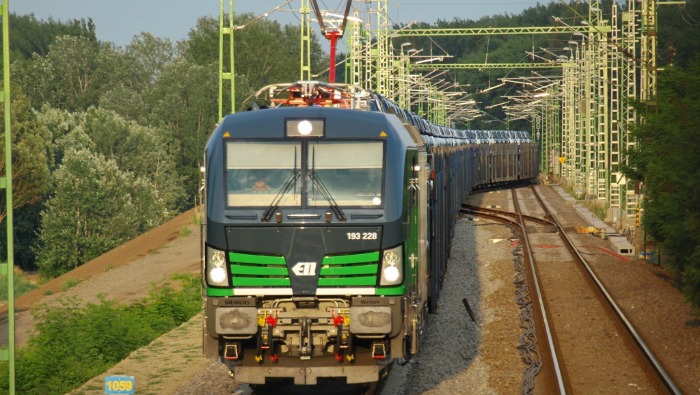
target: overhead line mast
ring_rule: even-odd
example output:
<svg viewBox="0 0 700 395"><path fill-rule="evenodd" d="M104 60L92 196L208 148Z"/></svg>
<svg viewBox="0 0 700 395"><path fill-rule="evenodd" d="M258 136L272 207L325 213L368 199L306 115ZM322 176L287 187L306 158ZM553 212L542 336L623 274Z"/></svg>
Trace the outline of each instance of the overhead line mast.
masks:
<svg viewBox="0 0 700 395"><path fill-rule="evenodd" d="M1 0L2 24L2 51L3 73L2 89L0 97L4 104L4 147L5 173L0 179L0 188L5 188L6 204L6 215L5 219L6 229L6 248L7 262L0 263L0 274L5 274L5 280L7 284L8 326L8 346L0 349L0 360L8 362L8 372L9 394L15 395L15 308L14 285L14 258L13 225L12 150L11 115L10 72L9 14L9 0Z"/></svg>
<svg viewBox="0 0 700 395"><path fill-rule="evenodd" d="M337 43L338 39L342 38L344 34L352 2L351 0L347 0L344 14L340 26L327 28L323 18L323 14L320 9L316 0L310 0L315 14L320 26L322 34L330 41L330 46L329 83L335 83L336 55Z"/></svg>
<svg viewBox="0 0 700 395"><path fill-rule="evenodd" d="M230 113L236 112L235 103L235 76L234 40L234 15L233 0L229 0L229 13L227 18L225 7L225 0L220 0L219 37L219 86L218 115L220 120L223 116L224 112L223 104L224 100L224 80L230 81ZM225 43L228 36L228 63L225 62L224 55ZM224 26L227 21L229 26Z"/></svg>
<svg viewBox="0 0 700 395"><path fill-rule="evenodd" d="M653 108L656 103L656 37L657 33L656 8L660 5L685 4L685 0L628 0L628 10L619 14L622 27L618 26L618 8L613 4L611 21L604 20L599 0L591 0L587 16L574 11L584 26L568 25L524 27L411 29L409 24L402 29L391 31L388 16L388 0L365 0L375 8L367 14L376 14L376 22L364 24L356 12L350 17L351 1L347 1L340 25L329 23L329 15L340 19L341 15L322 13L316 0L301 0L301 80L310 80L310 1L325 37L331 41L330 81L335 82L335 59L337 39L342 37L348 20L352 21L350 53L346 68L346 82L382 93L438 123L451 120L444 107L449 100L440 87L432 84L434 76L411 73L420 70L518 68L541 69L563 69L556 86L539 86L547 95L534 101L532 92L523 99L532 103L517 102L512 106L503 106L510 119L530 119L542 142L553 149L542 151L542 163L555 174L563 175L578 193L591 196L608 209L609 213L615 220L634 218L642 197L634 184L623 177L621 167L627 162L626 151L636 144L628 132L630 124L644 120L634 110L630 101L636 98ZM418 49L405 50L402 43L400 56L396 54L390 40L400 37L435 36L475 36L496 34L509 35L570 34L568 56L559 55L557 59L545 59L545 63L476 64L442 63L425 63L450 56L432 57L416 62ZM222 80L229 76L233 85L233 58L231 53L231 73L220 71ZM233 47L233 27L224 28L222 15L222 32L231 34L231 52ZM551 106L562 106L560 110L552 111Z"/></svg>

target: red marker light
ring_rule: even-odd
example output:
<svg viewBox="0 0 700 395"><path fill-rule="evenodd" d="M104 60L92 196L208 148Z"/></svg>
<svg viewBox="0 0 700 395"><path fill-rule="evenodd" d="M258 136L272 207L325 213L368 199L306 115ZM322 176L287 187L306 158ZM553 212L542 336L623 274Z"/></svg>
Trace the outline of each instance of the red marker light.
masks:
<svg viewBox="0 0 700 395"><path fill-rule="evenodd" d="M269 315L266 320L267 324L273 327L275 327L277 324L277 320L278 320L276 316Z"/></svg>

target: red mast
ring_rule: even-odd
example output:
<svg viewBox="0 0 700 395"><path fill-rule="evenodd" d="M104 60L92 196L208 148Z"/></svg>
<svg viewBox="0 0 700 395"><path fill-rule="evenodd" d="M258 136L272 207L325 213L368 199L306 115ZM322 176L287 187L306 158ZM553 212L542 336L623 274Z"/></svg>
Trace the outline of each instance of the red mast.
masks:
<svg viewBox="0 0 700 395"><path fill-rule="evenodd" d="M340 35L337 31L331 31L325 36L330 42L330 59L329 80L330 84L335 82L335 70L336 64L335 60L336 56L337 41Z"/></svg>
<svg viewBox="0 0 700 395"><path fill-rule="evenodd" d="M312 6L313 8L319 23L324 37L330 41L330 54L329 77L329 82L334 84L335 80L336 56L337 42L339 38L342 38L347 21L347 19L351 5L352 0L347 0L345 11L343 18L342 23L338 28L326 29L325 23L323 22L323 18L317 3L317 0L312 0Z"/></svg>

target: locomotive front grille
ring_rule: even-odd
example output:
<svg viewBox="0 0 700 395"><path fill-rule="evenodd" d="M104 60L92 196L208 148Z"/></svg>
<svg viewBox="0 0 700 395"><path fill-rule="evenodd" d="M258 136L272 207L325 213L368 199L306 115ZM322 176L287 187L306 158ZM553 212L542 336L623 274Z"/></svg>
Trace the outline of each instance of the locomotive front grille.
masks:
<svg viewBox="0 0 700 395"><path fill-rule="evenodd" d="M230 268L232 279L232 283L234 287L290 287L291 283L289 277L288 269L284 257L264 255L249 254L230 252L229 257L231 263Z"/></svg>
<svg viewBox="0 0 700 395"><path fill-rule="evenodd" d="M324 257L322 264L318 285L320 287L366 286L376 286L379 267L379 252L365 253Z"/></svg>
<svg viewBox="0 0 700 395"><path fill-rule="evenodd" d="M379 269L379 251L363 253L331 256L323 257L318 279L318 287L373 287L377 285L377 281ZM229 259L233 287L291 287L289 272L286 259L280 256L250 254L234 252L229 252Z"/></svg>

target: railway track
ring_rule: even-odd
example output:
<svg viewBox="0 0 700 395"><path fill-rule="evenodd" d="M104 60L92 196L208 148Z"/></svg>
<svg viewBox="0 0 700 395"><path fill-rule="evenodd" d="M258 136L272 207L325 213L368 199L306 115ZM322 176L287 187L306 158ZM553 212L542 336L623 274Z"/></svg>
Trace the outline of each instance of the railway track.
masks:
<svg viewBox="0 0 700 395"><path fill-rule="evenodd" d="M528 357L522 359L532 361L523 376L523 392L546 393L622 393L632 391L642 393L664 393L681 394L680 390L597 277L562 226L534 188L512 189L512 211L469 206L462 207L462 211L509 224L518 232L522 248L529 301L525 303L536 324L521 324L537 343ZM523 334L520 349L528 348L527 332Z"/></svg>

